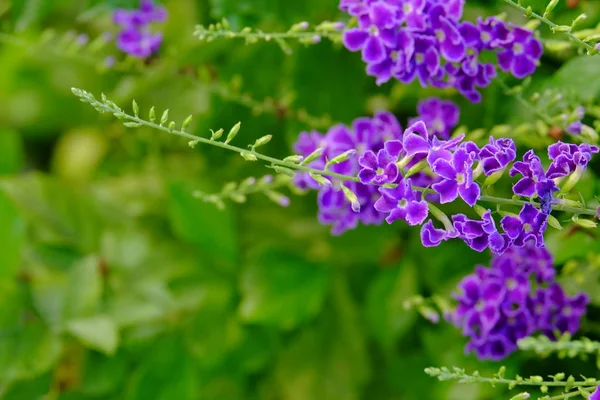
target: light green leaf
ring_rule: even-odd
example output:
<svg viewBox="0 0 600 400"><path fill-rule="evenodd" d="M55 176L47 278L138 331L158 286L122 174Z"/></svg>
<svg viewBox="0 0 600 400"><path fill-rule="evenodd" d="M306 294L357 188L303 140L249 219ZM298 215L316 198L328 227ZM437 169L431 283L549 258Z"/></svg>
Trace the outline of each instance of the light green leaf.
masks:
<svg viewBox="0 0 600 400"><path fill-rule="evenodd" d="M193 244L207 254L234 262L237 260L237 235L235 229L234 219L230 209L218 210L212 205L200 201L192 196L192 188L188 189L181 185L174 184L169 186L169 215L172 228L177 235L188 242Z"/></svg>
<svg viewBox="0 0 600 400"><path fill-rule="evenodd" d="M600 93L600 80L597 79L600 68L600 57L581 56L570 60L557 71L552 80L548 83L548 87L559 92L562 89L569 92L573 92L583 99L596 99Z"/></svg>
<svg viewBox="0 0 600 400"><path fill-rule="evenodd" d="M380 272L370 286L368 290L365 312L369 327L372 333L385 349L389 350L394 347L395 342L413 326L417 318L416 312L404 310L403 304L405 300L417 294L417 279L416 268L412 262L403 262L398 267Z"/></svg>
<svg viewBox="0 0 600 400"><path fill-rule="evenodd" d="M67 307L66 314L66 318L73 318L92 315L96 312L102 295L102 278L100 274L100 262L98 258L94 256L90 256L74 264L69 271L69 283L65 306Z"/></svg>
<svg viewBox="0 0 600 400"><path fill-rule="evenodd" d="M0 242L2 245L2 251L0 251L0 278L12 278L16 273L19 267L21 260L21 251L25 238L25 222L14 205L2 190L0 190Z"/></svg>
<svg viewBox="0 0 600 400"><path fill-rule="evenodd" d="M331 270L322 265L310 262L293 254L273 250L269 250L262 253L252 261L243 273L241 282L242 300L239 309L239 314L245 321L270 325L285 329L290 329L314 317L320 310L329 286L331 275Z"/></svg>
<svg viewBox="0 0 600 400"><path fill-rule="evenodd" d="M119 335L117 326L112 320L105 316L94 317L79 319L68 321L66 327L67 331L89 348L100 351L108 355L113 355L117 348L119 340Z"/></svg>

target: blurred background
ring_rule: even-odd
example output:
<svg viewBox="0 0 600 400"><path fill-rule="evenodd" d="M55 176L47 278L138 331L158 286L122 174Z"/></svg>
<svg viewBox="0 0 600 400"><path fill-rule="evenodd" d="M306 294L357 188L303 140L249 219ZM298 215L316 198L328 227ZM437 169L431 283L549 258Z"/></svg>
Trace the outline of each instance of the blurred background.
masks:
<svg viewBox="0 0 600 400"><path fill-rule="evenodd" d="M436 95L460 103L465 130L490 129L499 124L527 125L520 144L541 147L548 142L549 127L536 125L534 113L494 84L485 91L483 104L470 104L455 93L391 83L378 88L366 74L360 57L326 41L310 46L292 44L294 54L286 56L274 42L246 46L240 39L201 43L191 35L197 23L207 24L227 17L234 29L250 26L268 31L286 31L293 23L344 20L335 0L167 0L168 22L157 27L166 36L159 53L144 62L124 57L109 38L118 31L111 18L115 7L136 8L138 0L0 0L0 398L13 400L124 399L422 399L472 400L509 398L502 388L434 382L422 372L427 366L450 365L495 373L499 363L482 363L462 351L466 340L448 323L430 323L432 309L406 306L421 296L448 300L455 284L477 264L487 264L490 256L473 252L461 243L447 243L437 249L422 249L417 230L401 225L361 228L335 238L316 220L316 194L297 196L285 190L292 203L284 209L262 195L250 196L244 204L228 204L223 211L194 197L193 192L217 193L225 183L270 173L259 163L246 163L239 155L200 145L191 150L184 140L144 128L129 130L111 116L101 115L71 95L71 86L106 95L124 108L135 98L144 114L153 105L159 114L167 107L173 120L196 116L188 131L204 136L243 121L237 140L241 147L268 133L274 136L264 153L287 157L298 134L386 109L395 113L403 124L416 113L417 100ZM593 102L600 92L600 57L579 57L563 38L542 30L548 50L531 88L565 89ZM599 242L593 233L562 232L549 239L559 267L569 261L562 278L578 288L583 284L598 306ZM563 372L596 376L595 361L544 360L518 353L504 362L510 372L524 375ZM600 22L600 3L591 0L562 3L555 15L568 23L582 11L588 12L588 27ZM467 1L467 19L507 12L507 18L524 24L520 16L497 1ZM590 338L598 337L600 326L590 318L581 331ZM597 182L589 179L582 184L587 194L600 193ZM543 10L544 1L527 2Z"/></svg>

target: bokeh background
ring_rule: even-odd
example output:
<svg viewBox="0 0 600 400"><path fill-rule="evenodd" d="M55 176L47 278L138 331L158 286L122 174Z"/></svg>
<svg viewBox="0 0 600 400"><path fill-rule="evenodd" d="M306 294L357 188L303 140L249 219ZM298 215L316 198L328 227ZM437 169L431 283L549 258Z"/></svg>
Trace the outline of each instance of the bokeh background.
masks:
<svg viewBox="0 0 600 400"><path fill-rule="evenodd" d="M496 84L486 89L483 104L471 105L455 93L394 84L378 87L365 75L360 57L326 41L309 47L292 44L294 55L285 55L274 42L247 46L240 40L201 43L191 35L196 23L208 24L226 16L235 29L247 26L279 32L300 21L343 20L335 0L166 0L169 21L161 27L166 37L159 54L145 62L126 60L102 34L117 31L110 18L115 7L135 8L136 0L0 0L0 398L13 400L126 399L312 399L441 399L464 400L510 398L504 388L436 382L422 372L427 366L452 365L494 373L499 363L483 363L462 351L466 339L444 320L435 325L406 303L418 296L448 299L456 283L478 263L487 264L490 256L473 252L460 243L447 243L436 249L423 249L416 230L400 225L360 228L336 238L316 221L316 194L300 196L288 192L293 202L285 209L258 194L243 204L228 204L224 211L193 197L193 191L218 192L225 182L266 175L270 170L218 149L200 146L190 150L185 141L143 128L133 130L77 101L70 91L71 86L103 94L125 108L135 97L142 110L168 108L176 121L195 114L190 130L201 136L242 121L242 129L235 141L243 146L268 133L274 136L264 152L281 157L288 155L299 132L343 122L384 109L392 110L403 123L416 114L417 100L434 95L452 99L462 106L461 122L468 131L505 124L530 127L519 137L522 147L548 144L547 127L540 127L535 115ZM600 244L594 231L556 232L549 240L565 283L574 289L583 287L594 300L581 334L598 339L598 324ZM600 93L600 57L580 57L561 37L541 29L549 50L529 90L553 89L594 101ZM510 374L597 374L595 361L540 359L532 354L516 354L503 362ZM561 3L555 17L566 23L585 10L590 28L600 21L600 4L594 0ZM525 24L520 16L497 1L467 1L467 19L507 12L508 19ZM600 188L592 173L581 186L589 199ZM119 63L108 69L104 63L107 56L115 56ZM533 0L527 3L543 10L544 2ZM599 173L598 162L590 170Z"/></svg>

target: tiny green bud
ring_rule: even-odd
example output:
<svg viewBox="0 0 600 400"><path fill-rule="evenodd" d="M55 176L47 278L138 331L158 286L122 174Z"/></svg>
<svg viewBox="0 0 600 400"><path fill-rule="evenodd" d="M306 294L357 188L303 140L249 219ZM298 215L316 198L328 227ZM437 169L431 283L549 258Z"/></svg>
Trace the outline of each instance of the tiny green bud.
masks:
<svg viewBox="0 0 600 400"><path fill-rule="evenodd" d="M341 188L347 200L351 203L351 207L353 211L357 213L360 212L361 207L360 203L356 194L344 185L341 185Z"/></svg>
<svg viewBox="0 0 600 400"><path fill-rule="evenodd" d="M575 382L575 378L571 375L567 378L567 383L565 387L565 391L568 392L572 389Z"/></svg>
<svg viewBox="0 0 600 400"><path fill-rule="evenodd" d="M543 382L543 377L539 376L531 376L530 378L530 382L535 383L539 383Z"/></svg>
<svg viewBox="0 0 600 400"><path fill-rule="evenodd" d="M555 32L559 32L563 33L565 32L569 32L571 31L571 27L567 25L560 25L552 28L553 31Z"/></svg>
<svg viewBox="0 0 600 400"><path fill-rule="evenodd" d="M138 117L139 117L139 107L135 99L134 101L133 99L132 104L132 108L135 116Z"/></svg>
<svg viewBox="0 0 600 400"><path fill-rule="evenodd" d="M161 117L160 124L161 126L165 124L168 120L169 115L169 111L167 108L163 113Z"/></svg>
<svg viewBox="0 0 600 400"><path fill-rule="evenodd" d="M324 152L324 148L317 148L310 154L301 162L301 165L306 165L316 160L322 156Z"/></svg>
<svg viewBox="0 0 600 400"><path fill-rule="evenodd" d="M142 125L136 122L124 122L123 125L128 128L136 128Z"/></svg>
<svg viewBox="0 0 600 400"><path fill-rule="evenodd" d="M431 214L433 216L444 225L445 229L449 232L454 230L454 227L452 223L446 214L438 208L431 203L427 202L429 211Z"/></svg>
<svg viewBox="0 0 600 400"><path fill-rule="evenodd" d="M339 155L328 161L325 167L325 169L326 169L332 165L340 164L341 163L348 160L355 155L356 155L356 151L355 149L351 149Z"/></svg>
<svg viewBox="0 0 600 400"><path fill-rule="evenodd" d="M155 107L152 107L149 112L149 119L151 122L155 122L156 116L155 111Z"/></svg>
<svg viewBox="0 0 600 400"><path fill-rule="evenodd" d="M282 161L287 162L297 164L302 162L304 159L304 157L300 155L292 155L287 157Z"/></svg>
<svg viewBox="0 0 600 400"><path fill-rule="evenodd" d="M196 145L201 141L197 140L193 140L188 142L189 147L192 148L192 149L196 147Z"/></svg>
<svg viewBox="0 0 600 400"><path fill-rule="evenodd" d="M526 400L530 398L531 397L529 393L525 392L521 392L523 393L518 394L510 399L511 400Z"/></svg>
<svg viewBox="0 0 600 400"><path fill-rule="evenodd" d="M554 216L550 215L548 215L548 224L552 227L558 230L562 230L563 228L559 221Z"/></svg>
<svg viewBox="0 0 600 400"><path fill-rule="evenodd" d="M497 171L486 177L483 184L484 187L492 186L494 184L503 177L504 174L506 170L506 167L502 169L498 171Z"/></svg>
<svg viewBox="0 0 600 400"><path fill-rule="evenodd" d="M563 373L558 373L553 376L554 381L561 381L565 379L566 375Z"/></svg>
<svg viewBox="0 0 600 400"><path fill-rule="evenodd" d="M548 4L543 15L545 17L546 17L552 12L559 2L559 0L551 0Z"/></svg>
<svg viewBox="0 0 600 400"><path fill-rule="evenodd" d="M223 136L224 130L222 129L217 130L216 132L211 129L211 140L217 140Z"/></svg>
<svg viewBox="0 0 600 400"><path fill-rule="evenodd" d="M172 132L176 129L175 128L176 125L174 121L171 121L169 124L168 128L170 132Z"/></svg>
<svg viewBox="0 0 600 400"><path fill-rule="evenodd" d="M233 140L237 135L239 131L241 126L241 122L238 122L237 124L233 126L228 134L226 139L225 144L227 144Z"/></svg>
<svg viewBox="0 0 600 400"><path fill-rule="evenodd" d="M527 17L530 18L531 18L531 17L533 13L532 7L530 6L527 7L525 12Z"/></svg>
<svg viewBox="0 0 600 400"><path fill-rule="evenodd" d="M183 131L188 127L192 120L192 115L190 115L183 121L182 126L182 131Z"/></svg>
<svg viewBox="0 0 600 400"><path fill-rule="evenodd" d="M596 386L598 382L597 379L593 378L588 378L584 380L585 384L585 385L594 386Z"/></svg>
<svg viewBox="0 0 600 400"><path fill-rule="evenodd" d="M409 169L403 177L407 178L423 170L429 166L429 165L426 159L420 161Z"/></svg>
<svg viewBox="0 0 600 400"><path fill-rule="evenodd" d="M253 148L259 147L265 145L270 142L271 138L272 140L272 135L266 135L262 137L258 139L257 139L252 147Z"/></svg>
<svg viewBox="0 0 600 400"><path fill-rule="evenodd" d="M540 388L540 391L544 394L546 394L548 391L548 386L544 385L543 384Z"/></svg>
<svg viewBox="0 0 600 400"><path fill-rule="evenodd" d="M574 19L571 25L571 28L573 28L581 22L585 20L588 17L586 13L583 13L578 16L578 17Z"/></svg>
<svg viewBox="0 0 600 400"><path fill-rule="evenodd" d="M286 176L294 177L296 173L295 171L289 168L284 167L277 165L272 165L271 168L273 169L277 172L281 174L288 175Z"/></svg>
<svg viewBox="0 0 600 400"><path fill-rule="evenodd" d="M583 219L582 219L577 216L573 216L572 219L573 222L582 227L588 229L593 229L597 227L597 223L591 220Z"/></svg>
<svg viewBox="0 0 600 400"><path fill-rule="evenodd" d="M501 366L498 371L497 375L500 379L504 378L506 370L506 368L505 366Z"/></svg>
<svg viewBox="0 0 600 400"><path fill-rule="evenodd" d="M309 175L318 183L322 186L326 187L330 187L332 185L330 180L326 178L319 174L312 172L310 172Z"/></svg>
<svg viewBox="0 0 600 400"><path fill-rule="evenodd" d="M239 154L247 161L256 161L257 159L256 155L250 152L246 151L242 152Z"/></svg>

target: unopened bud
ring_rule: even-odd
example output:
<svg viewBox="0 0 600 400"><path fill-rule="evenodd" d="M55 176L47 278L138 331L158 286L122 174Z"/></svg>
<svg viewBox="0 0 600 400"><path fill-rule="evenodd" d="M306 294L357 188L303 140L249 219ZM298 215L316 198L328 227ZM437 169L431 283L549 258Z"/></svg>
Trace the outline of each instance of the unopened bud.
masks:
<svg viewBox="0 0 600 400"><path fill-rule="evenodd" d="M319 185L326 187L331 187L331 181L319 174L312 172L309 173L309 174L313 180L314 179Z"/></svg>
<svg viewBox="0 0 600 400"><path fill-rule="evenodd" d="M217 130L216 132L211 129L211 140L217 140L223 136L224 130L222 129Z"/></svg>
<svg viewBox="0 0 600 400"><path fill-rule="evenodd" d="M252 147L253 148L259 147L265 145L270 142L271 138L272 140L272 135L266 135L262 137L258 139L257 139Z"/></svg>
<svg viewBox="0 0 600 400"><path fill-rule="evenodd" d="M346 161L355 156L357 152L355 149L351 149L335 157L328 161L325 167L325 169L333 165L336 165Z"/></svg>
<svg viewBox="0 0 600 400"><path fill-rule="evenodd" d="M323 148L318 148L315 150L304 159L301 163L301 165L306 165L320 158L323 154L325 149Z"/></svg>
<svg viewBox="0 0 600 400"><path fill-rule="evenodd" d="M344 185L341 185L341 188L347 200L351 203L351 207L353 211L357 213L360 212L361 208L357 195Z"/></svg>
<svg viewBox="0 0 600 400"><path fill-rule="evenodd" d="M238 122L237 124L233 126L228 134L226 139L225 144L227 144L233 140L237 135L239 131L241 126L241 122Z"/></svg>
<svg viewBox="0 0 600 400"><path fill-rule="evenodd" d="M526 400L530 398L531 397L529 393L525 392L521 392L523 393L518 394L510 399L511 400Z"/></svg>

